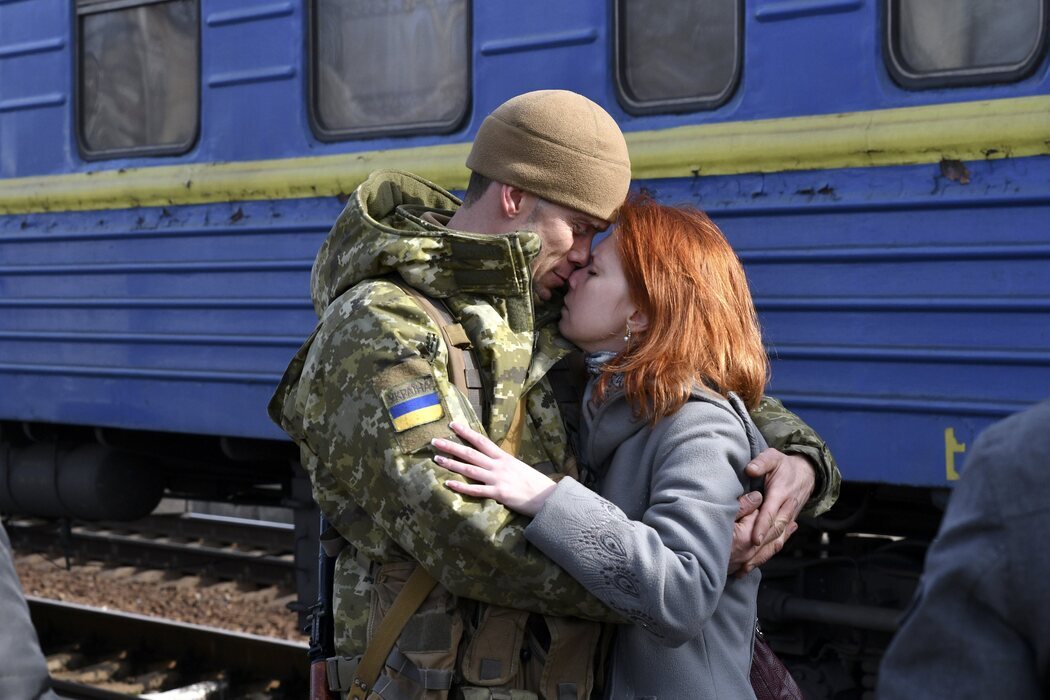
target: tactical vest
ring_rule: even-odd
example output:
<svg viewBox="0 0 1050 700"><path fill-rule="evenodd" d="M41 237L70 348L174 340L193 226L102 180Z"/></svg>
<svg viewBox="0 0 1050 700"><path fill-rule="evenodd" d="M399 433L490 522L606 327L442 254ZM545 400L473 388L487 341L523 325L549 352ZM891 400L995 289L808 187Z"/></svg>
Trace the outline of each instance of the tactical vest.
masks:
<svg viewBox="0 0 1050 700"><path fill-rule="evenodd" d="M366 652L354 658L334 657L327 660L329 688L353 700L445 700L454 689L456 700L587 700L595 686L595 670L602 633L602 625L574 618L545 616L456 598L415 562L376 563L361 561L372 573L374 583ZM439 328L448 350L448 371L454 385L468 398L478 417L485 414L484 397L479 367L464 329L446 309L397 278L390 279L412 297ZM512 426L500 446L512 454L518 452L526 411L523 396L515 411ZM349 544L332 529L322 536L322 545L331 557Z"/></svg>

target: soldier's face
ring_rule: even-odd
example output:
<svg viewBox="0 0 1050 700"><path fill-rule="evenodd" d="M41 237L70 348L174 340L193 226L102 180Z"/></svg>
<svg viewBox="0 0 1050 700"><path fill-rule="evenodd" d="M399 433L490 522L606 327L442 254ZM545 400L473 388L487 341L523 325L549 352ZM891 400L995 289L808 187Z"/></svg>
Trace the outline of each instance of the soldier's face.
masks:
<svg viewBox="0 0 1050 700"><path fill-rule="evenodd" d="M609 226L606 222L553 203L537 200L534 208L529 214L525 228L538 234L542 242L541 251L532 264L534 290L541 300L549 300L554 290L564 287L573 271L587 265L594 236Z"/></svg>
<svg viewBox="0 0 1050 700"><path fill-rule="evenodd" d="M570 289L565 298L559 328L562 335L587 352L608 351L619 352L627 346L624 337L627 320L636 314L637 308L630 297L627 283L613 237L609 236L595 248L593 257L588 265L572 273L569 284Z"/></svg>

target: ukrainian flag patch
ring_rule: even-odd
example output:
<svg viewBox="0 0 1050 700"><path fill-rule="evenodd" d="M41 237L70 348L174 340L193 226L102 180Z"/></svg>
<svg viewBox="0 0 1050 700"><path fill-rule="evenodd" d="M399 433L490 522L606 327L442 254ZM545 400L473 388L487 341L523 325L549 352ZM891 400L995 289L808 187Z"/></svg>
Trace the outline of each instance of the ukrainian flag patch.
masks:
<svg viewBox="0 0 1050 700"><path fill-rule="evenodd" d="M432 391L393 405L388 408L395 430L401 432L407 429L435 421L443 417L443 409L436 391Z"/></svg>
<svg viewBox="0 0 1050 700"><path fill-rule="evenodd" d="M396 432L400 433L416 427L440 420L444 415L444 411L434 378L429 373L425 376L418 376L408 381L403 381L381 388L382 399ZM401 366L401 370L409 368Z"/></svg>

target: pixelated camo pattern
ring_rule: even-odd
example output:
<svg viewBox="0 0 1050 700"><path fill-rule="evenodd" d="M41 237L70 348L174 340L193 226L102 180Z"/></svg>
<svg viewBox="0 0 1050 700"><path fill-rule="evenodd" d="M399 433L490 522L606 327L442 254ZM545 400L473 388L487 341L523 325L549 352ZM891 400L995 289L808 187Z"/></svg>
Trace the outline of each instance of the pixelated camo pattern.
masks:
<svg viewBox="0 0 1050 700"><path fill-rule="evenodd" d="M838 499L841 477L834 458L826 444L816 432L774 398L766 396L750 415L770 447L789 453L801 454L809 458L815 469L817 479L813 494L802 513L812 517L826 512Z"/></svg>
<svg viewBox="0 0 1050 700"><path fill-rule="evenodd" d="M417 559L457 595L522 609L611 620L609 611L552 563L524 542L524 519L494 503L462 498L440 485L450 475L431 461L430 438L451 436L444 420L396 433L381 398L385 380L396 382L425 366L439 390L445 416L483 429L497 441L505 435L519 397L525 393L528 418L520 457L548 474L572 469L566 435L545 373L569 348L556 334L557 305L533 309L527 265L540 249L536 236L526 231L502 236L464 234L435 226L419 217L434 209L450 215L459 204L457 198L427 182L404 173L377 172L356 191L319 252L312 277L312 294L321 322L293 360L270 405L270 415L300 444L303 464L312 477L315 497L329 520L369 560L380 562ZM409 296L382 278L396 273L429 296L441 298L463 324L476 349L492 403L486 426L446 377L447 356L437 329ZM752 415L770 446L808 456L817 467L817 488L806 510L813 515L827 510L837 499L840 476L826 444L794 414L768 396ZM371 588L368 572L348 548L338 560L335 591L336 639L339 654L354 655L364 649Z"/></svg>
<svg viewBox="0 0 1050 700"><path fill-rule="evenodd" d="M566 435L545 374L571 347L557 336L551 309L539 309L542 327L536 328L528 265L539 250L538 236L527 231L498 236L466 234L435 226L419 217L429 209L451 213L459 203L452 195L412 175L387 171L373 174L352 196L318 254L312 277L312 294L321 322L289 366L270 406L270 416L300 444L304 467L310 472L316 499L330 523L368 559L379 563L415 559L456 595L519 609L602 620L619 619L560 568L525 542L525 518L490 500L468 499L442 486L452 475L432 462L431 438L454 438L446 425L449 419L470 424L498 441L506 435L519 398L525 394L528 413L519 458L549 473L562 473L570 463ZM447 377L447 354L438 329L412 298L385 278L395 273L430 297L440 298L463 325L476 351L491 406L485 425ZM364 649L371 582L349 547L339 556L335 583L337 652L348 656ZM414 377L432 377L443 406L444 419L395 432L381 393Z"/></svg>

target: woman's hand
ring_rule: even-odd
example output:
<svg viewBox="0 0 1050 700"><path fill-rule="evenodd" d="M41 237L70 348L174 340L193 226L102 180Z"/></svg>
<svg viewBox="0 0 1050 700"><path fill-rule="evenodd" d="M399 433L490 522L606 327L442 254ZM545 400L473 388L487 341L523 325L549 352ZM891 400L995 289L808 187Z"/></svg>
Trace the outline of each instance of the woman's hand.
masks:
<svg viewBox="0 0 1050 700"><path fill-rule="evenodd" d="M435 439L431 442L436 449L451 455L454 459L441 455L435 457L435 462L443 468L462 475L478 483L467 483L451 480L445 482L445 486L451 490L469 496L494 499L514 511L531 516L537 514L556 485L553 480L502 450L486 436L454 421L449 427L468 444L463 445L442 439Z"/></svg>

